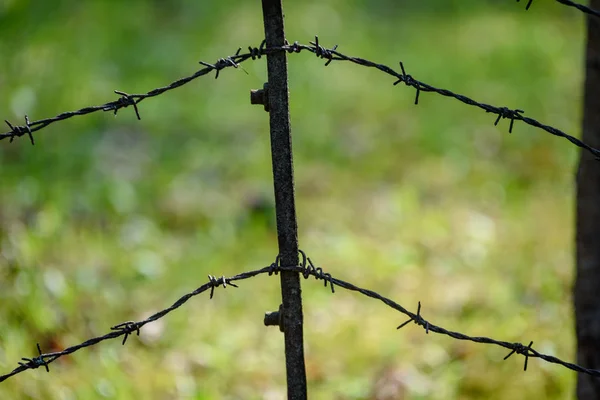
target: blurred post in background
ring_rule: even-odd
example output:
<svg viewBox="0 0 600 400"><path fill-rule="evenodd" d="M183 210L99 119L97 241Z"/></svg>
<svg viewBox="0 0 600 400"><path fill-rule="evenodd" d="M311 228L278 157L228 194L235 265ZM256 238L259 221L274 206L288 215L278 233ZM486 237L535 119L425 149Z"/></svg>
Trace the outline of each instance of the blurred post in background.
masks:
<svg viewBox="0 0 600 400"><path fill-rule="evenodd" d="M584 367L596 369L600 368L600 161L582 151L580 155L577 177L577 216L576 249L577 269L574 290L574 298L577 341L577 362ZM600 19L590 16L587 19L587 37L584 90L583 121L583 132L582 139L594 147L600 147ZM581 400L600 399L600 381L596 378L579 373L577 384L577 397ZM600 0L591 0L590 7L600 9Z"/></svg>

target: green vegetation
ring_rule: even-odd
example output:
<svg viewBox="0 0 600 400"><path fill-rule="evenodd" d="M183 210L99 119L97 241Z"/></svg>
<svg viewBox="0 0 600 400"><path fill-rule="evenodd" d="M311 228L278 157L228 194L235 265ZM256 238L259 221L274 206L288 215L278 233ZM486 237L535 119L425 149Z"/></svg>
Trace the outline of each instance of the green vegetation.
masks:
<svg viewBox="0 0 600 400"><path fill-rule="evenodd" d="M435 94L422 93L419 106L413 105L415 91L376 71L340 62L323 68L324 62L304 53L289 57L300 242L315 263L336 276L375 290L414 310L421 300L425 318L448 329L510 341L530 342L539 350L575 362L571 298L573 274L573 180L577 149L568 142L518 122L510 136L506 119L494 128L494 116ZM74 118L39 131L33 148L26 139L0 142L0 373L11 371L22 356L34 356L37 341L44 351L55 351L107 332L114 323L143 318L205 282L207 274L228 275L268 265L276 255L267 113L249 103L249 90L261 87L267 76L264 58L221 73L218 81L209 76L139 105L143 120L137 121L132 109ZM582 15L552 2L536 2L530 11L512 1L345 1L285 3L288 39L307 43L317 34L324 45L340 44L340 51L397 67L400 59L413 77L494 105L525 109L527 115L576 135L579 131L584 31ZM33 120L115 99L114 89L135 93L161 86L198 69L198 59L210 62L261 41L263 35L260 2L206 1L0 1L0 115L17 124L26 112ZM285 395L283 340L277 328L264 328L261 316L279 305L278 279L262 277L240 283L240 289L217 290L212 301L204 294L131 338L124 347L115 339L53 362L49 375L42 369L26 372L0 384L1 399L279 399ZM522 356L503 361L506 350L425 333L413 324L395 331L405 317L369 299L340 290L333 295L312 279L303 282L307 369L311 399L366 399L386 380L397 381L410 399L570 399L576 374L532 358L524 374Z"/></svg>

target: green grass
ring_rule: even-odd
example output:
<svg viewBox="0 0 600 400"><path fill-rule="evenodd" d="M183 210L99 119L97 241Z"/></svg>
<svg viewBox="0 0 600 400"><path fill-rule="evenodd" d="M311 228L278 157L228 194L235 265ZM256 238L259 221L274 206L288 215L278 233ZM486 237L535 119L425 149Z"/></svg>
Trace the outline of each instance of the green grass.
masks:
<svg viewBox="0 0 600 400"><path fill-rule="evenodd" d="M493 115L429 93L422 93L418 107L413 104L415 91L376 71L340 62L323 68L324 61L305 53L289 55L291 102L300 244L316 263L335 276L383 293L414 311L421 300L425 319L449 329L509 341L530 342L539 350L575 362L571 298L573 271L573 180L577 151L569 142L518 122L510 136L506 119L495 128ZM270 264L276 255L268 119L261 107L249 105L249 89L261 88L267 73L264 59L222 72L218 81L209 76L139 105L143 120L137 121L132 109L74 118L39 131L34 148L24 139L0 142L0 320L0 372L9 372L23 356L34 356L37 341L45 351L55 351L108 331L116 323L148 316L206 281L206 274L230 275ZM535 4L529 12L514 2L408 2L402 8L389 1L356 1L285 3L287 38L307 43L317 34L325 46L340 44L340 51L396 67L400 59L413 77L490 104L525 109L527 115L573 134L579 135L584 34L583 18L575 11L555 4ZM262 41L262 13L257 2L132 2L10 1L0 5L0 109L4 118L19 124L26 112L33 120L116 99L111 91L144 92L196 71L198 59L210 62ZM204 294L158 322L148 325L122 348L119 340L100 344L54 362L50 371L27 371L0 384L0 399L176 399L284 398L283 337L277 329L262 326L263 313L279 307L278 279L260 277L240 283L240 289L217 290L212 301ZM303 281L307 372L311 399L366 399L384 379L397 380L410 399L467 399L572 398L576 375L564 368L532 359L524 374L522 356L503 361L506 350L425 333L413 324L395 331L405 317L372 300L338 290L334 296L317 281ZM266 212L251 208L255 198L266 204Z"/></svg>

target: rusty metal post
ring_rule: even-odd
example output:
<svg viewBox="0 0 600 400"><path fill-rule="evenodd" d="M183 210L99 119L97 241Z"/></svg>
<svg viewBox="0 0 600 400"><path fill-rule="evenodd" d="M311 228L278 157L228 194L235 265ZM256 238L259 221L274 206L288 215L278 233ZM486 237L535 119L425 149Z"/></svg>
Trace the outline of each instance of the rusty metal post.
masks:
<svg viewBox="0 0 600 400"><path fill-rule="evenodd" d="M267 104L265 109L269 110L272 159L279 252L281 265L294 266L299 264L297 225L294 190L292 144L290 122L287 65L287 54L283 51L267 55L268 79L268 90L265 91ZM303 329L303 315L301 294L300 275L294 272L281 271L282 306L281 311L281 326L284 332L288 399L303 400L307 398L307 389L304 356ZM285 40L283 14L281 0L262 0L264 24L267 47L275 47L284 45Z"/></svg>

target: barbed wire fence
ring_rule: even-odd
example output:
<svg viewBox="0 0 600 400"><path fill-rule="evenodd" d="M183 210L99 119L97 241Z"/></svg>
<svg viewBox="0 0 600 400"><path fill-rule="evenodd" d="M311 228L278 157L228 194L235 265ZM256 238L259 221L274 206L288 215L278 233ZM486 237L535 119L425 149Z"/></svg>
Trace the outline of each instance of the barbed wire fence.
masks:
<svg viewBox="0 0 600 400"><path fill-rule="evenodd" d="M284 39L281 0L263 0L266 39L257 47L250 46L246 53L240 48L232 55L219 59L213 64L200 61L203 68L188 76L141 94L131 94L115 90L119 98L104 104L61 113L53 117L32 121L25 115L25 125L18 125L5 120L10 130L0 135L0 140L7 139L11 142L20 137L27 136L31 144L35 144L33 133L59 121L100 111L110 111L116 114L122 108L133 107L137 118L142 119L138 104L145 99L155 97L187 84L214 71L216 80L223 69L239 67L242 63L267 56L269 81L262 90L251 91L252 104L263 104L271 119L272 150L279 245L279 254L274 262L263 268L228 277L208 275L208 281L193 291L182 296L170 306L141 321L127 321L113 326L107 334L92 338L58 352L46 353L37 345L38 355L31 358L23 357L14 370L0 376L0 383L27 370L43 367L49 372L49 365L59 358L110 339L122 338L123 346L130 335L139 333L142 327L165 316L183 305L191 298L208 291L211 300L217 287L237 286L236 282L265 274L282 276L283 308L265 316L265 325L278 325L285 335L294 321L289 305L301 307L301 299L286 300L290 287L286 287L284 275L297 279L313 277L324 282L334 294L336 286L380 301L409 318L396 327L401 328L412 322L422 327L427 334L432 332L456 339L499 346L511 351L504 360L516 353L524 356L524 371L530 358L539 358L577 372L600 378L600 370L587 368L537 351L530 344L502 341L487 337L474 337L433 324L422 316L420 301L415 313L381 294L334 277L314 265L311 259L297 247L297 227L293 191L293 179L287 96L287 65L286 54L311 53L326 61L325 67L336 61L345 61L362 66L376 69L394 78L393 85L404 84L417 90L414 104L418 104L421 92L432 93L451 98L496 115L495 126L503 119L510 120L508 131L512 133L515 121L520 121L567 140L592 154L600 161L600 151L561 130L524 115L524 110L491 105L474 100L469 97L425 83L406 73L403 62L399 62L400 72L389 66L339 52L337 45L327 48L321 45L317 37L307 45L296 42L290 43ZM293 337L294 341L290 344L286 335L286 361L288 369L288 398L306 398L301 319L300 315L300 336ZM600 12L569 0L556 0L557 2L577 9L589 15L600 17ZM289 370L297 372L299 367L301 377L290 378ZM531 7L533 0L528 0L526 10ZM295 352L288 348L288 344L295 346ZM296 379L295 385L290 379Z"/></svg>

